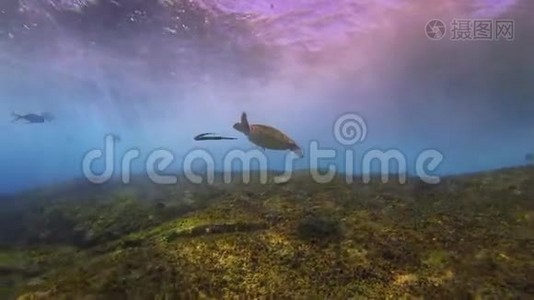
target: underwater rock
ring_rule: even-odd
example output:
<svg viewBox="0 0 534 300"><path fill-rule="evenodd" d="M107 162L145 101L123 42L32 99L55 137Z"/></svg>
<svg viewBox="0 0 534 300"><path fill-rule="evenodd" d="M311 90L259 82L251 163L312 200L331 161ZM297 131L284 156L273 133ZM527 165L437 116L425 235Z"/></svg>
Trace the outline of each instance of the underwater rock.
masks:
<svg viewBox="0 0 534 300"><path fill-rule="evenodd" d="M211 224L197 226L181 231L174 231L170 233L167 237L167 241L171 241L178 238L185 237L196 237L204 235L213 234L220 234L240 232L250 232L264 229L268 228L267 224L263 223L254 223L239 222L235 223Z"/></svg>
<svg viewBox="0 0 534 300"><path fill-rule="evenodd" d="M513 194L516 195L521 195L523 193L521 189L517 186L515 185L512 185L508 186L508 191Z"/></svg>
<svg viewBox="0 0 534 300"><path fill-rule="evenodd" d="M190 206L194 205L195 201L193 193L189 190L185 190L182 197L181 202L186 205L190 205Z"/></svg>
<svg viewBox="0 0 534 300"><path fill-rule="evenodd" d="M280 222L283 221L284 218L283 214L273 211L269 212L268 212L263 215L263 218L269 222L271 224L275 224Z"/></svg>
<svg viewBox="0 0 534 300"><path fill-rule="evenodd" d="M324 217L314 216L309 216L302 220L298 225L297 231L298 235L301 239L308 240L329 240L339 238L341 235L341 226L337 220Z"/></svg>
<svg viewBox="0 0 534 300"><path fill-rule="evenodd" d="M119 244L121 248L135 248L140 246L143 244L143 240L142 239L130 238L126 238L122 240L121 240Z"/></svg>
<svg viewBox="0 0 534 300"><path fill-rule="evenodd" d="M278 185L285 185L289 183L291 179L291 175L278 175L273 178L273 182Z"/></svg>

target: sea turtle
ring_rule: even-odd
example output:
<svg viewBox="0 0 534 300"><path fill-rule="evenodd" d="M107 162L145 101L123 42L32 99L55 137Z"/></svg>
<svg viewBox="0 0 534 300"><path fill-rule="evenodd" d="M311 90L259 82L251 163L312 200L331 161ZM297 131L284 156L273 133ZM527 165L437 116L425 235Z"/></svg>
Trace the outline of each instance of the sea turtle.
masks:
<svg viewBox="0 0 534 300"><path fill-rule="evenodd" d="M279 130L270 126L258 124L253 124L249 125L246 113L243 112L241 116L241 122L234 124L233 128L245 134L251 142L265 150L265 149L278 150L289 150L295 153L300 157L303 157L303 153L300 147L290 138Z"/></svg>

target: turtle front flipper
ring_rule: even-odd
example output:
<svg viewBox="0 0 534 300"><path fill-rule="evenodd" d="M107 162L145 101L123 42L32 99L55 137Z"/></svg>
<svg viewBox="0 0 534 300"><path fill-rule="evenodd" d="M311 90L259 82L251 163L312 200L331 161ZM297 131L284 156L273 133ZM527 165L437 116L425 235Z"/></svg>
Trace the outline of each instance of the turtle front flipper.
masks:
<svg viewBox="0 0 534 300"><path fill-rule="evenodd" d="M245 112L243 112L241 116L241 123L243 127L244 128L245 128L248 133L250 131L250 127L248 121L247 116Z"/></svg>

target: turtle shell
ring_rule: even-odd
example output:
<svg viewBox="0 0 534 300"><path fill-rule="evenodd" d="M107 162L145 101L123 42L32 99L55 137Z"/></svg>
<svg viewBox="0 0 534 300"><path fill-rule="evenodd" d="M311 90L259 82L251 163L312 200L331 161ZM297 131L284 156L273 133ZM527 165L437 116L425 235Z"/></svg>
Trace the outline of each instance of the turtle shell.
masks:
<svg viewBox="0 0 534 300"><path fill-rule="evenodd" d="M292 149L296 147L296 143L290 138L279 130L270 126L258 124L254 124L249 126L249 132L248 137L251 142L259 146L267 149L280 150Z"/></svg>

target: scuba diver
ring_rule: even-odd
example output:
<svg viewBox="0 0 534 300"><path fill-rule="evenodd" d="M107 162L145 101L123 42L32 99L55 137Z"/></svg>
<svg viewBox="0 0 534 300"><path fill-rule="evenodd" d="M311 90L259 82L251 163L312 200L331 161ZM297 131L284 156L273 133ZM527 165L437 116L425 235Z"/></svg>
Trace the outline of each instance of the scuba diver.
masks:
<svg viewBox="0 0 534 300"><path fill-rule="evenodd" d="M26 124L30 124L50 122L55 118L50 114L48 113L34 114L30 114L22 115L14 113L11 114L14 118L12 122L15 122L22 119L27 121Z"/></svg>

